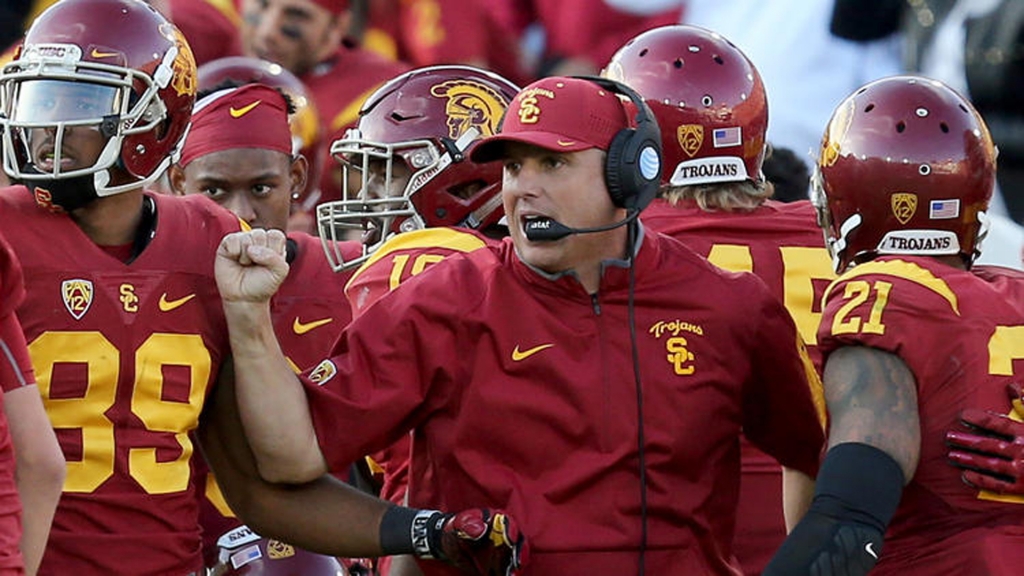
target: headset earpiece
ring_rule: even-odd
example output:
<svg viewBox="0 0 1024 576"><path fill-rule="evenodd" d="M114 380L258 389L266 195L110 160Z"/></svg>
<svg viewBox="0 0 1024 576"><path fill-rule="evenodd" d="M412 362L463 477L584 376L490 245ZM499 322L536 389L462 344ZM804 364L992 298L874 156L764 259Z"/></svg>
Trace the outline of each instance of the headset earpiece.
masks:
<svg viewBox="0 0 1024 576"><path fill-rule="evenodd" d="M661 134L653 113L641 97L633 90L623 84L606 78L591 76L576 76L578 78L590 81L614 93L627 96L636 108L635 127L622 129L613 137L607 152L605 167L605 182L614 205L630 210L641 211L654 199L660 186L661 166Z"/></svg>

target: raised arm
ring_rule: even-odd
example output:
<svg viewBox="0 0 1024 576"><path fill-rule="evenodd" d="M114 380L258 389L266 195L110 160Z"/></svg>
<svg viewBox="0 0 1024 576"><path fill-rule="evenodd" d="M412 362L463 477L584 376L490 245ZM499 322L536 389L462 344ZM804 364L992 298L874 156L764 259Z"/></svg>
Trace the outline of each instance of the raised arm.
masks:
<svg viewBox="0 0 1024 576"><path fill-rule="evenodd" d="M281 350L273 330L269 302L288 273L288 265L285 260L285 235L279 231L258 229L226 235L219 246L216 261L216 276L229 329L240 417L251 446L260 475L272 482L302 482L314 480L327 472L327 465L318 444L304 391Z"/></svg>

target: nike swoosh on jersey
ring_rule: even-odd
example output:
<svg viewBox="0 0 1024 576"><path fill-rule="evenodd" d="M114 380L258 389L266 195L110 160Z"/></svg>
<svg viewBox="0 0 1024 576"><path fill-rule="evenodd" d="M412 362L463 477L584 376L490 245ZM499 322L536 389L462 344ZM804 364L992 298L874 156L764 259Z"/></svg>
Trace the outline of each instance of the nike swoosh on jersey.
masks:
<svg viewBox="0 0 1024 576"><path fill-rule="evenodd" d="M868 542L865 547L865 551L869 554L876 560L878 559L878 555L877 554L873 549L873 542Z"/></svg>
<svg viewBox="0 0 1024 576"><path fill-rule="evenodd" d="M195 293L173 300L167 300L167 293L163 293L159 301L159 309L164 312L168 312L178 308L193 299L196 295Z"/></svg>
<svg viewBox="0 0 1024 576"><path fill-rule="evenodd" d="M316 328L332 322L334 318L326 318L306 323L302 323L298 317L296 317L293 323L293 331L298 335L304 334Z"/></svg>
<svg viewBox="0 0 1024 576"><path fill-rule="evenodd" d="M229 107L229 111L230 115L234 118L240 118L245 115L251 111L261 103L261 100L257 100L243 107L237 109L233 107Z"/></svg>
<svg viewBox="0 0 1024 576"><path fill-rule="evenodd" d="M515 362L519 362L539 352L554 346L554 344L544 344L522 351L521 352L517 344L512 353L512 360Z"/></svg>

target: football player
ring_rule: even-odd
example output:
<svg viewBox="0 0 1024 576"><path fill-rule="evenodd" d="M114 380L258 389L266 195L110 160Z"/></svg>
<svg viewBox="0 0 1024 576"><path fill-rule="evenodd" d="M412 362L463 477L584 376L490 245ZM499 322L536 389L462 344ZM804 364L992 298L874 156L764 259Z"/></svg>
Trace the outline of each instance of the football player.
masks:
<svg viewBox="0 0 1024 576"><path fill-rule="evenodd" d="M2 407L0 414L0 575L36 574L44 551L55 509L59 500L65 476L65 463L54 433L42 404L22 329L15 310L24 297L22 270L8 242L0 235L0 370L0 403Z"/></svg>
<svg viewBox="0 0 1024 576"><path fill-rule="evenodd" d="M996 151L985 123L968 101L944 84L924 77L898 76L875 81L860 88L838 105L825 131L817 163L813 198L839 278L826 291L818 341L824 358L824 388L831 420L828 449L817 479L813 503L764 571L780 575L829 573L899 575L1017 575L1024 560L1023 501L965 488L958 471L947 464L946 431L957 428L962 409L975 408L1006 411L1005 388L1020 378L1024 350L1024 275L1007 268L972 266L985 234L986 214L994 186Z"/></svg>
<svg viewBox="0 0 1024 576"><path fill-rule="evenodd" d="M294 154L288 117L294 110L285 94L264 84L248 84L239 87L222 89L200 99L195 107L189 133L183 145L180 161L170 168L169 182L179 195L202 194L230 210L253 228L286 229L292 196L304 189L307 173L306 157ZM275 333L296 372L319 361L352 318L344 294L344 285L351 273L335 274L327 262L319 240L305 233L290 232L287 241L287 257L291 272L274 299L273 310ZM240 524L225 502L212 476L200 476L207 481L202 487L204 497L201 508L207 564L212 566L216 559L216 542L219 537ZM353 257L361 251L357 242L345 242L338 246L337 253Z"/></svg>
<svg viewBox="0 0 1024 576"><path fill-rule="evenodd" d="M323 160L326 155L326 145L320 124L318 111L307 89L295 75L279 65L256 58L238 56L218 59L199 66L197 71L200 93L208 93L219 87L238 86L249 83L259 83L280 89L290 98L294 110L287 115L292 135L292 153L303 155L308 165L306 183L302 190L292 194L292 207L287 230L314 233L316 229L313 213L316 205L320 200L320 178L323 171Z"/></svg>
<svg viewBox="0 0 1024 576"><path fill-rule="evenodd" d="M347 0L242 0L242 47L245 54L279 64L299 78L307 87L319 112L322 130L328 142L338 138L357 121L360 106L365 98L387 80L409 69L407 65L342 42L351 14ZM336 164L326 157L320 187L325 200L341 199L341 184Z"/></svg>
<svg viewBox="0 0 1024 576"><path fill-rule="evenodd" d="M195 448L188 434L196 428L207 395L229 350L222 309L213 278L213 257L220 237L243 226L236 217L204 198L158 195L145 190L169 164L188 126L196 88L196 66L184 36L149 5L137 0L65 0L52 6L34 21L16 58L0 71L4 171L23 185L2 190L0 223L25 270L26 298L18 308L44 404L67 461L67 475L40 574L199 574L203 569L192 463Z"/></svg>

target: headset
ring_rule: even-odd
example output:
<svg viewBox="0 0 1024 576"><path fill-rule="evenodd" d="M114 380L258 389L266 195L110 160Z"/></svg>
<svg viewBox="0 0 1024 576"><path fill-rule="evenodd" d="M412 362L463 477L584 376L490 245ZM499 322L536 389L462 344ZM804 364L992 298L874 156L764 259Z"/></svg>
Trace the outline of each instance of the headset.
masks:
<svg viewBox="0 0 1024 576"><path fill-rule="evenodd" d="M621 129L613 138L608 148L605 165L605 178L606 186L615 206L638 212L644 209L656 196L660 185L661 169L661 133L652 111L640 95L624 84L610 79L597 76L573 76L577 78L591 82L613 93L626 96L636 108L635 127Z"/></svg>
<svg viewBox="0 0 1024 576"><path fill-rule="evenodd" d="M528 222L523 231L530 241L556 241L573 234L605 232L634 222L640 213L656 196L660 186L661 168L661 133L652 111L640 95L626 85L610 79L597 76L571 76L575 78L591 82L610 92L628 97L636 109L635 126L621 129L614 135L606 153L604 176L606 186L614 206L627 209L627 216L623 219L608 225L588 228L572 228L554 220L541 220Z"/></svg>

